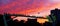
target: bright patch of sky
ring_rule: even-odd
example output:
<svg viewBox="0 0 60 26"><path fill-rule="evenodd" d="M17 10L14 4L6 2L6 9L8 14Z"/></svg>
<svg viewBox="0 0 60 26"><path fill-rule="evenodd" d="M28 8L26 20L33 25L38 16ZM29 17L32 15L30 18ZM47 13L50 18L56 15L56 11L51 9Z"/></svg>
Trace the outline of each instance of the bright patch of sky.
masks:
<svg viewBox="0 0 60 26"><path fill-rule="evenodd" d="M60 1L60 0L48 0L52 3L59 3Z"/></svg>

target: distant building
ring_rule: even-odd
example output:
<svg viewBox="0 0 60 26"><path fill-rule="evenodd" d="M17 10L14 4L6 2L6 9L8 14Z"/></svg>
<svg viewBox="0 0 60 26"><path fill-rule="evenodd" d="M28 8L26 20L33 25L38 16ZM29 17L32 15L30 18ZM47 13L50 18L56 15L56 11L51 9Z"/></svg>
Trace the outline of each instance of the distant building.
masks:
<svg viewBox="0 0 60 26"><path fill-rule="evenodd" d="M37 19L28 19L29 22L37 22Z"/></svg>
<svg viewBox="0 0 60 26"><path fill-rule="evenodd" d="M37 19L28 19L28 21L26 22L28 26L36 26L41 24L38 24Z"/></svg>

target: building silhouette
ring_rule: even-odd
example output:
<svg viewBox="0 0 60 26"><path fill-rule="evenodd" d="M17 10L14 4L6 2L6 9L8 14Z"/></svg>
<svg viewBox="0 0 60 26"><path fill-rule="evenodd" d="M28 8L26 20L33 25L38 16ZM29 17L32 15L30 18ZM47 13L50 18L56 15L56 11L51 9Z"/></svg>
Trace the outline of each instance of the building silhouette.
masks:
<svg viewBox="0 0 60 26"><path fill-rule="evenodd" d="M38 21L37 23L37 19L28 19L27 23L26 21L27 26L41 26L41 25Z"/></svg>

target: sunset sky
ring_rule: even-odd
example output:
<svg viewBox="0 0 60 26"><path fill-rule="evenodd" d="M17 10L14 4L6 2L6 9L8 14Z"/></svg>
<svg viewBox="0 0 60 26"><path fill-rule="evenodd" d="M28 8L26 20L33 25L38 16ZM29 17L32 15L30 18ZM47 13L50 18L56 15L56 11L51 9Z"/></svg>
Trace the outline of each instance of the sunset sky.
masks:
<svg viewBox="0 0 60 26"><path fill-rule="evenodd" d="M41 16L45 16L51 14L48 12L52 9L57 8L55 7L60 8L60 0L0 0L0 14L5 12L9 13L22 14L34 15L38 16L38 14Z"/></svg>
<svg viewBox="0 0 60 26"><path fill-rule="evenodd" d="M54 9L55 8L60 8L60 0L0 0L0 14L2 14L8 12L6 13L17 14L22 14L27 15L40 16L46 16L50 14L50 10Z"/></svg>

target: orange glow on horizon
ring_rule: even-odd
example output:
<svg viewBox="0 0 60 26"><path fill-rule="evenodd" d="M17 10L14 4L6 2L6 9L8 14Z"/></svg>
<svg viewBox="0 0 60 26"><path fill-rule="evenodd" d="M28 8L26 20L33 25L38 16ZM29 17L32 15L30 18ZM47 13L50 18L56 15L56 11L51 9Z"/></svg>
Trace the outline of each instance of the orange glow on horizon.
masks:
<svg viewBox="0 0 60 26"><path fill-rule="evenodd" d="M15 18L15 16L11 16L11 17L13 20L13 21L17 19L19 21L24 20L26 22L28 18L26 17L21 17L19 16ZM44 22L49 20L47 19L45 19L37 18L37 22L42 23L46 23Z"/></svg>
<svg viewBox="0 0 60 26"><path fill-rule="evenodd" d="M49 20L47 19L39 19L38 17L37 22L42 23L44 23Z"/></svg>

